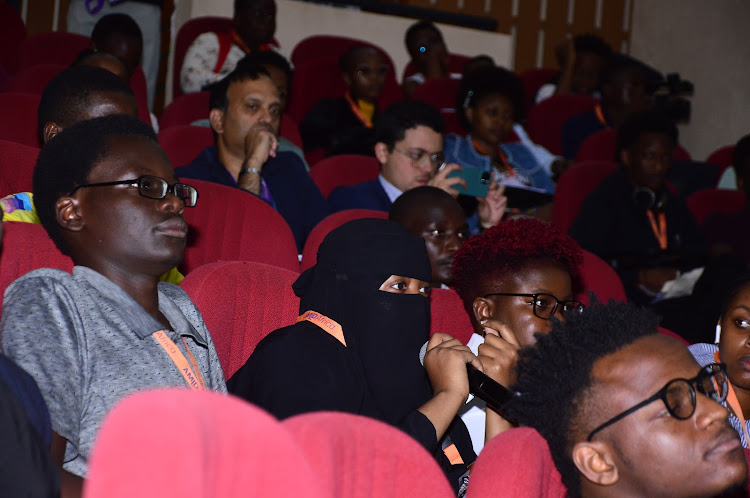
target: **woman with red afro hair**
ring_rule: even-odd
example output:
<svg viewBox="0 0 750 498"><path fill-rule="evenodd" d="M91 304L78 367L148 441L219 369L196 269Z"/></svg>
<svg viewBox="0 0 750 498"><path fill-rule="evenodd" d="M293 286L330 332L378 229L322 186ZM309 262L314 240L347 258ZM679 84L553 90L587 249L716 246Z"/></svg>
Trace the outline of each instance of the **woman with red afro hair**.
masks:
<svg viewBox="0 0 750 498"><path fill-rule="evenodd" d="M548 223L532 218L517 218L499 224L468 240L456 254L453 265L454 286L461 298L476 330L467 346L476 354L492 352L497 358L494 369L485 372L501 384L509 388L515 381L515 368L518 349L536 344L536 334L548 334L552 329L551 319L564 320L565 314L583 311L583 304L573 300L574 292L579 285L579 266L582 259L581 250L574 240ZM475 448L478 454L477 435L485 433L485 408L482 402L475 399L465 407L462 418L471 432ZM513 425L499 417L487 417L487 424L500 424L488 433L499 433Z"/></svg>

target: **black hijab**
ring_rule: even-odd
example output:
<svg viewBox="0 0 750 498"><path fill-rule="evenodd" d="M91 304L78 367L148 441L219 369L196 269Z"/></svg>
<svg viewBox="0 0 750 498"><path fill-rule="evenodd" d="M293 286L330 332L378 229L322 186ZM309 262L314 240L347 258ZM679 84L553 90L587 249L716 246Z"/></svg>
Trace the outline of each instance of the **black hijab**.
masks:
<svg viewBox="0 0 750 498"><path fill-rule="evenodd" d="M432 392L426 373L419 360L420 347L428 340L430 310L428 298L421 295L405 295L379 291L381 284L392 275L415 278L429 283L431 274L429 261L423 239L414 236L397 224L384 219L361 219L349 222L332 231L323 241L318 252L317 264L302 274L294 285L294 291L301 298L300 314L312 309L340 323L343 329L348 351L359 360L369 390L386 422L396 425L409 413L418 408L431 398Z"/></svg>

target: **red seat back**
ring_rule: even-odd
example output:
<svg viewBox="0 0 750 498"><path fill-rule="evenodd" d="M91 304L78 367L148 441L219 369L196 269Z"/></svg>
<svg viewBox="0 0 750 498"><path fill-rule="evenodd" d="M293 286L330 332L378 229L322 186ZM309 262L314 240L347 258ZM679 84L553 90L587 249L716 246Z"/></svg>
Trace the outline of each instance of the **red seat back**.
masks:
<svg viewBox="0 0 750 498"><path fill-rule="evenodd" d="M59 64L67 67L71 65L80 53L88 48L90 44L90 38L82 35L65 32L56 31L40 33L28 37L20 44L17 70L40 64Z"/></svg>
<svg viewBox="0 0 750 498"><path fill-rule="evenodd" d="M174 126L161 130L158 135L158 141L167 154L173 167L176 168L187 165L195 159L205 147L214 145L213 133L211 128L199 126L182 125L180 126Z"/></svg>
<svg viewBox="0 0 750 498"><path fill-rule="evenodd" d="M58 74L66 68L66 66L55 64L40 64L27 67L13 75L6 91L33 94L41 96L50 81Z"/></svg>
<svg viewBox="0 0 750 498"><path fill-rule="evenodd" d="M310 176L325 198L337 187L357 184L361 182L375 179L380 171L380 165L375 157L345 154L322 159L315 164L310 171Z"/></svg>
<svg viewBox="0 0 750 498"><path fill-rule="evenodd" d="M283 268L256 262L222 261L201 266L190 273L180 284L187 292L200 311L214 342L226 379L230 378L247 360L261 339L276 329L294 324L299 312L299 299L291 289L299 274Z"/></svg>
<svg viewBox="0 0 750 498"><path fill-rule="evenodd" d="M162 389L134 394L118 404L104 420L92 453L83 495L87 498L120 498L136 496L146 498L195 498L207 496L226 498L238 498L248 496L323 498L323 485L305 452L285 427L266 412L237 398L210 392L196 392L185 389ZM196 464L183 471L166 471L165 463L182 461L189 456L197 463L207 461L211 464Z"/></svg>
<svg viewBox="0 0 750 498"><path fill-rule="evenodd" d="M183 24L178 31L175 40L175 46L173 72L173 98L183 95L180 83L180 74L186 53L189 47L196 38L201 34L207 32L228 32L233 29L233 19L226 17L206 16L191 19Z"/></svg>
<svg viewBox="0 0 750 498"><path fill-rule="evenodd" d="M568 94L564 95L555 95L541 102L530 109L527 121L527 129L532 140L548 149L552 154L562 155L562 142L561 133L563 125L569 118L594 108L598 99L588 96Z"/></svg>
<svg viewBox="0 0 750 498"><path fill-rule="evenodd" d="M521 72L519 76L522 82L524 91L526 110L527 114L533 105L534 107L536 95L540 88L546 84L551 82L555 76L560 72L556 69L540 68L532 68Z"/></svg>
<svg viewBox="0 0 750 498"><path fill-rule="evenodd" d="M417 87L412 97L415 100L421 100L433 106L441 111L451 109L455 114L456 108L456 100L459 87L461 81L459 79L447 78L437 78L428 80L423 84Z"/></svg>
<svg viewBox="0 0 750 498"><path fill-rule="evenodd" d="M129 85L135 96L138 109L138 117L147 124L152 125L148 104L147 85L144 72L139 64L130 79Z"/></svg>
<svg viewBox="0 0 750 498"><path fill-rule="evenodd" d="M344 97L347 89L342 78L337 55L327 55L303 61L296 65L287 112L299 122L303 119L320 99ZM403 95L391 70L386 77L383 93L378 102L378 107L381 111L392 102L403 99Z"/></svg>
<svg viewBox="0 0 750 498"><path fill-rule="evenodd" d="M0 66L7 74L11 74L16 71L18 51L23 41L26 37L26 28L23 19L18 11L7 2L0 2Z"/></svg>
<svg viewBox="0 0 750 498"><path fill-rule="evenodd" d="M159 120L161 130L174 126L189 125L195 121L202 119L208 119L209 115L209 108L210 92L205 91L188 94L185 94L175 98L164 110Z"/></svg>
<svg viewBox="0 0 750 498"><path fill-rule="evenodd" d="M345 210L334 213L321 220L311 231L305 242L302 254L301 267L301 272L315 265L317 260L317 252L320 245L324 238L334 229L351 220L363 218L375 218L388 219L388 213L382 211L378 211L365 209L353 209L349 210Z"/></svg>
<svg viewBox="0 0 750 498"><path fill-rule="evenodd" d="M340 36L330 35L314 35L306 38L297 43L292 52L290 58L295 67L305 63L307 61L318 58L322 55L335 57L337 61L340 57L353 48L361 46L368 46L373 48L378 51L392 72L395 66L389 54L382 48L368 41Z"/></svg>
<svg viewBox="0 0 750 498"><path fill-rule="evenodd" d="M33 173L39 152L39 148L4 140L0 140L0 198L14 193L32 191L32 187Z"/></svg>
<svg viewBox="0 0 750 498"><path fill-rule="evenodd" d="M447 69L448 73L453 73L462 74L465 64L473 57L457 54L449 54L449 60ZM404 69L402 77L402 82L407 78L418 71L412 61L410 60Z"/></svg>
<svg viewBox="0 0 750 498"><path fill-rule="evenodd" d="M745 204L746 200L744 192L738 190L716 189L705 189L694 193L687 197L686 201L688 208L700 226L702 225L708 216L715 213L722 213L731 214L740 212Z"/></svg>
<svg viewBox="0 0 750 498"><path fill-rule="evenodd" d="M4 232L0 254L0 296L4 293L6 288L16 279L33 270L40 268L56 268L64 271L71 272L73 267L73 262L69 257L64 255L59 251L42 226L30 223L16 222L3 222Z"/></svg>
<svg viewBox="0 0 750 498"><path fill-rule="evenodd" d="M431 296L431 312L430 337L435 333L446 333L460 340L462 343L467 344L474 331L469 315L468 315L461 299L455 291L447 289L433 289Z"/></svg>
<svg viewBox="0 0 750 498"><path fill-rule="evenodd" d="M285 138L301 149L303 146L301 135L298 128L298 124L294 118L287 113L281 115L279 135L284 138Z"/></svg>
<svg viewBox="0 0 750 498"><path fill-rule="evenodd" d="M185 183L195 186L200 193L197 207L185 209L185 218L190 228L184 259L180 269L185 274L204 264L219 261L255 261L278 266L295 272L299 271L299 266L296 243L290 228L280 214L261 198L239 189L200 180L184 179Z"/></svg>
<svg viewBox="0 0 750 498"><path fill-rule="evenodd" d="M509 429L495 437L487 443L474 464L467 492L467 498L477 498L497 495L500 489L503 496L518 497L565 498L567 491L552 458L547 443L541 435L533 429L526 427Z"/></svg>
<svg viewBox="0 0 750 498"><path fill-rule="evenodd" d="M576 299L587 305L590 304L589 291L592 291L600 302L606 303L611 299L618 301L627 302L627 296L621 280L618 274L608 263L589 251L582 250L583 256L583 261L580 267L583 289L576 295Z"/></svg>
<svg viewBox="0 0 750 498"><path fill-rule="evenodd" d="M612 128L598 131L586 138L577 152L575 161L619 161L619 158L615 157L617 149L617 130ZM690 161L691 157L685 148L677 144L674 150L673 155L674 159L679 160Z"/></svg>
<svg viewBox="0 0 750 498"><path fill-rule="evenodd" d="M34 147L39 147L39 139L37 125L37 115L40 99L40 95L6 92L0 94L0 139L19 143Z"/></svg>
<svg viewBox="0 0 750 498"><path fill-rule="evenodd" d="M719 148L710 154L706 160L707 163L715 164L719 166L719 171L718 178L720 179L726 169L732 165L733 161L734 145L728 145Z"/></svg>
<svg viewBox="0 0 750 498"><path fill-rule="evenodd" d="M661 326L657 328L659 333L673 338L678 340L687 346L689 346L690 342L685 339L681 336L671 330L665 328Z"/></svg>
<svg viewBox="0 0 750 498"><path fill-rule="evenodd" d="M557 185L553 202L552 222L561 232L567 232L579 213L585 198L596 189L600 182L607 176L615 171L618 167L617 163L609 161L589 161L575 164L562 174Z"/></svg>
<svg viewBox="0 0 750 498"><path fill-rule="evenodd" d="M401 496L419 496L437 498L456 496L445 476L432 456L415 440L398 429L377 420L352 414L336 412L313 412L288 418L281 423L291 431L312 462L316 473L324 481L326 495L332 498L381 498Z"/></svg>

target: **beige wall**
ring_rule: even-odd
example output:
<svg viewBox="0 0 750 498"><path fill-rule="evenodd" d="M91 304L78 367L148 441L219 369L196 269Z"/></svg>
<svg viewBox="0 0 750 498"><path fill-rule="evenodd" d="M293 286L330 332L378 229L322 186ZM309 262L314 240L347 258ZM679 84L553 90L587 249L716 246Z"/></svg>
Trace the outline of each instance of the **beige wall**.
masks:
<svg viewBox="0 0 750 498"><path fill-rule="evenodd" d="M679 72L683 78L691 80L695 85L691 123L680 128L681 142L696 159L704 159L711 152L720 146L736 142L738 138L750 132L750 45L747 38L747 26L750 19L750 2L742 0L636 0L634 7L630 54L641 59L663 72Z"/></svg>

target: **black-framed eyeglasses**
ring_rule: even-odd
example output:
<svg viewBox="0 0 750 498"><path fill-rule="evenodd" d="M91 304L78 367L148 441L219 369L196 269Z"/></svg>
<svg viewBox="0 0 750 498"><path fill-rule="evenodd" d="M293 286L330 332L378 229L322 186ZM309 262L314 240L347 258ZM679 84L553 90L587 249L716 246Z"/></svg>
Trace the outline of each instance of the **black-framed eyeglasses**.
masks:
<svg viewBox="0 0 750 498"><path fill-rule="evenodd" d="M394 147L394 150L410 159L412 167L420 169L424 168L424 166L429 163L434 168L439 168L445 163L445 157L443 152L432 153L421 149L415 150L404 150Z"/></svg>
<svg viewBox="0 0 750 498"><path fill-rule="evenodd" d="M532 294L522 293L492 293L484 295L484 298L495 296L527 297L533 300L528 304L532 306L534 315L545 320L549 319L554 315L560 306L564 313L582 313L585 307L585 305L577 301L571 300L562 301L558 299L553 295L545 293L536 293Z"/></svg>
<svg viewBox="0 0 750 498"><path fill-rule="evenodd" d="M182 183L175 183L171 185L164 179L157 177L148 175L144 175L136 179L109 182L85 184L75 187L68 195L72 195L80 188L111 186L120 185L128 185L132 187L138 187L139 194L144 197L154 199L164 199L169 192L182 201L185 207L195 207L198 197L198 191L192 186Z"/></svg>
<svg viewBox="0 0 750 498"><path fill-rule="evenodd" d="M720 364L713 363L703 367L697 376L692 379L677 378L670 381L652 396L617 415L600 425L589 433L586 441L591 441L594 435L629 415L655 401L661 399L665 405L670 415L680 420L686 420L692 416L696 407L696 389L702 394L721 404L726 400L728 389L728 382L724 366Z"/></svg>

